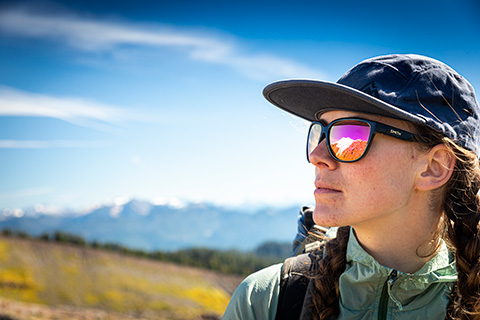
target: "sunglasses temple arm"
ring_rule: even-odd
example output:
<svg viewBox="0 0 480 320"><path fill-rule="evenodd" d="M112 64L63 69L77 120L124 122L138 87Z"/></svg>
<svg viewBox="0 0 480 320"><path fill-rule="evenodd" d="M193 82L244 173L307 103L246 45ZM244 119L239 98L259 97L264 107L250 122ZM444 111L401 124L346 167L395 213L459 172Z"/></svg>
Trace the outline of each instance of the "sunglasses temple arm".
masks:
<svg viewBox="0 0 480 320"><path fill-rule="evenodd" d="M375 130L380 133L393 137L403 140L409 141L413 141L415 136L415 135L409 132L393 127L377 123L376 122L376 126Z"/></svg>

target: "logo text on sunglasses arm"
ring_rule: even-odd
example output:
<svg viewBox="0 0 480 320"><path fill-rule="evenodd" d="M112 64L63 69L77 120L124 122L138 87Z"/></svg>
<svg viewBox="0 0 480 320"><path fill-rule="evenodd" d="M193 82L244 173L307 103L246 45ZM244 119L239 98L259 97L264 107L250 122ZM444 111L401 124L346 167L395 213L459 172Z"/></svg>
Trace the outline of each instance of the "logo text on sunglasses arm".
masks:
<svg viewBox="0 0 480 320"><path fill-rule="evenodd" d="M393 134L397 135L398 136L402 136L402 133L398 131L391 129L390 128L390 133Z"/></svg>

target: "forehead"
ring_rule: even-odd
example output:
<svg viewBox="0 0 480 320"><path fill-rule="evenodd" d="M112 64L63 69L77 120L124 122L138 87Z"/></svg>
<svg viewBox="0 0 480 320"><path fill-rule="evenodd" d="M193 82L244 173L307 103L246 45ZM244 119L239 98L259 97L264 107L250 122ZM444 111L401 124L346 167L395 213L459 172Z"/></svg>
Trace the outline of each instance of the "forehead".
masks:
<svg viewBox="0 0 480 320"><path fill-rule="evenodd" d="M413 125L409 122L392 118L377 115L358 112L350 111L336 110L334 111L330 111L326 112L321 115L320 120L322 120L326 123L329 123L334 120L342 118L351 117L356 117L364 119L378 122L400 128L408 131L413 129Z"/></svg>

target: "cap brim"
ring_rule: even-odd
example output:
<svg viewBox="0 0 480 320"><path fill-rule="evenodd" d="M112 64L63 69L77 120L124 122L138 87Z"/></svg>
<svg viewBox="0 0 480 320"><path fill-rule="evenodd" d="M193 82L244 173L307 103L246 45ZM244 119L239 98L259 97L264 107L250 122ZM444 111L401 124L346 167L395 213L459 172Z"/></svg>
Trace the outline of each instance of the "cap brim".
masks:
<svg viewBox="0 0 480 320"><path fill-rule="evenodd" d="M343 110L360 112L374 114L408 121L419 124L425 124L425 120L421 118L406 112L401 109L356 89L340 84L331 82L316 80L306 80L297 79L274 82L263 89L263 96L270 102L276 106L286 111L309 121L318 121L323 113L334 110Z"/></svg>

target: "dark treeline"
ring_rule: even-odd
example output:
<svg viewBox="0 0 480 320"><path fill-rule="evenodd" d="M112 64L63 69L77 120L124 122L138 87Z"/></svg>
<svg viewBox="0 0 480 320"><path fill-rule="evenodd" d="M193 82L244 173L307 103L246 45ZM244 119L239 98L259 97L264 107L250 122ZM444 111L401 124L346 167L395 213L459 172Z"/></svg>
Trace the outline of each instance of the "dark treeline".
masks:
<svg viewBox="0 0 480 320"><path fill-rule="evenodd" d="M264 243L251 252L242 252L235 250L219 250L204 248L196 248L174 251L170 252L166 251L159 251L149 252L137 249L133 249L114 243L100 243L96 241L88 242L80 236L58 231L52 234L44 233L39 236L32 236L22 231L14 231L9 229L1 230L1 235L8 237L14 237L60 243L105 250L119 253L127 255L174 263L207 269L230 274L247 275L272 264L277 263L282 261L291 254L291 245L286 243L268 242Z"/></svg>

